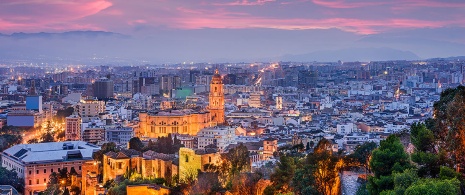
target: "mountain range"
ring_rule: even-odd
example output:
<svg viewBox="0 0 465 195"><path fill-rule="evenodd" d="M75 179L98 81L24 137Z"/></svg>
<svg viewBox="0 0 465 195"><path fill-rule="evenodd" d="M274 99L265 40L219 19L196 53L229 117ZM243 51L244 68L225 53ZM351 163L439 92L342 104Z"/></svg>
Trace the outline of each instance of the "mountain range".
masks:
<svg viewBox="0 0 465 195"><path fill-rule="evenodd" d="M465 32L465 28L452 28L450 29L419 29L407 31L392 32L369 35L361 35L334 29L303 30L249 29L213 29L179 30L159 29L150 34L141 35L137 34L127 35L112 32L96 31L76 31L53 33L44 32L38 33L26 33L0 34L0 62L6 63L18 60L31 62L38 61L50 61L54 63L93 63L97 64L106 63L114 64L141 63L148 64L190 62L241 62L264 61L339 61L413 60L439 57L460 56L465 55L465 37L461 36Z"/></svg>

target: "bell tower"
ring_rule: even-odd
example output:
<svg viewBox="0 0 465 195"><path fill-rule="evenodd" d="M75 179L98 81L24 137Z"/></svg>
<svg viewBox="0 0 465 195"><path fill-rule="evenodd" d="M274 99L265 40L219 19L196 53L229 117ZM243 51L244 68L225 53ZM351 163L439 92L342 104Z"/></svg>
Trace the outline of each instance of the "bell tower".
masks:
<svg viewBox="0 0 465 195"><path fill-rule="evenodd" d="M209 102L209 108L208 106L211 116L211 120L213 123L222 124L225 122L224 109L224 97L223 84L221 76L219 73L218 69L216 69L211 81L210 85Z"/></svg>

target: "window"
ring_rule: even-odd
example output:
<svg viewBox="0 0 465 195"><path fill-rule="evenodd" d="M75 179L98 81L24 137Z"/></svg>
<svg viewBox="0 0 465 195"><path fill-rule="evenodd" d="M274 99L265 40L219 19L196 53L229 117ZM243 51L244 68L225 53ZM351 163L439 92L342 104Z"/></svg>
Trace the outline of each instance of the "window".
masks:
<svg viewBox="0 0 465 195"><path fill-rule="evenodd" d="M39 170L36 170L36 174L39 174Z"/></svg>
<svg viewBox="0 0 465 195"><path fill-rule="evenodd" d="M44 173L46 173L46 169L44 169Z"/></svg>
<svg viewBox="0 0 465 195"><path fill-rule="evenodd" d="M53 168L52 167L51 172L54 172Z"/></svg>
<svg viewBox="0 0 465 195"><path fill-rule="evenodd" d="M117 168L120 169L122 169L122 163L120 162L117 163Z"/></svg>
<svg viewBox="0 0 465 195"><path fill-rule="evenodd" d="M186 160L184 161L189 162L189 158L187 154L186 156Z"/></svg>
<svg viewBox="0 0 465 195"><path fill-rule="evenodd" d="M81 166L79 166L79 170L81 170Z"/></svg>
<svg viewBox="0 0 465 195"><path fill-rule="evenodd" d="M44 178L44 183L46 183L46 178Z"/></svg>
<svg viewBox="0 0 465 195"><path fill-rule="evenodd" d="M39 184L39 179L36 179L36 184Z"/></svg>
<svg viewBox="0 0 465 195"><path fill-rule="evenodd" d="M209 156L209 163L211 163L211 156Z"/></svg>
<svg viewBox="0 0 465 195"><path fill-rule="evenodd" d="M31 169L30 171L29 169L29 175L33 174L32 173Z"/></svg>
<svg viewBox="0 0 465 195"><path fill-rule="evenodd" d="M32 180L29 180L29 185L32 185Z"/></svg>

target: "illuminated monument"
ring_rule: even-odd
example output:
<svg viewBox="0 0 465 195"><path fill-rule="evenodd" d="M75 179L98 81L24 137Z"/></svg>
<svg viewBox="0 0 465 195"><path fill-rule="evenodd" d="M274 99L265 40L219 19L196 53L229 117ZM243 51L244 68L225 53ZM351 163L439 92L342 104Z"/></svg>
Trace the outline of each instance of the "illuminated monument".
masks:
<svg viewBox="0 0 465 195"><path fill-rule="evenodd" d="M202 110L185 109L179 110L168 110L156 111L147 113L143 112L139 113L140 123L140 128L136 131L135 135L139 137L150 138L156 138L162 136L166 136L171 133L195 135L203 128L224 124L225 120L224 107L224 95L222 78L217 69L211 80L208 111Z"/></svg>
<svg viewBox="0 0 465 195"><path fill-rule="evenodd" d="M210 112L212 124L215 125L214 123L218 124L222 124L225 122L224 107L224 99L223 82L220 74L219 73L218 69L217 68L210 84L209 104L208 109Z"/></svg>

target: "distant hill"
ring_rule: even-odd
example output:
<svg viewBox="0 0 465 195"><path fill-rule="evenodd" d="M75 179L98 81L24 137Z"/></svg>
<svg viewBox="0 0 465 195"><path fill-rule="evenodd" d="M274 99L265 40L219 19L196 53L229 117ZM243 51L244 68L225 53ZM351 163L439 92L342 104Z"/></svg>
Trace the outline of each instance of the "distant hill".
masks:
<svg viewBox="0 0 465 195"><path fill-rule="evenodd" d="M140 33L135 31L130 35L101 31L74 31L58 33L41 32L37 33L24 33L0 34L0 63L36 63L40 62L62 64L78 63L83 64L151 64L189 62L245 62L268 61L339 61L411 60L465 55L465 36L461 36L465 32L465 28L439 29L424 29L368 35L362 35L337 29L285 30L260 28L252 29L194 29L190 30L168 29L162 27L153 30L148 34Z"/></svg>
<svg viewBox="0 0 465 195"><path fill-rule="evenodd" d="M295 55L286 55L282 57L282 61L300 61L304 62L313 61L321 61L334 62L338 60L347 61L374 61L397 60L416 60L420 59L417 55L412 52L408 51L404 51L388 48L347 48L349 49L334 50L318 51L305 54Z"/></svg>

